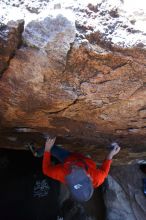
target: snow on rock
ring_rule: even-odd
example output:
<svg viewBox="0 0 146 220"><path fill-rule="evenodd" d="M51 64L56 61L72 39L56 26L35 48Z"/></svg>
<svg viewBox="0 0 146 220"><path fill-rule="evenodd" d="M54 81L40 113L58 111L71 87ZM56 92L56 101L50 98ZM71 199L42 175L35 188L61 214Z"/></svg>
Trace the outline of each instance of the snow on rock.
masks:
<svg viewBox="0 0 146 220"><path fill-rule="evenodd" d="M54 16L50 16L43 18L40 20L31 21L26 27L23 35L24 41L27 45L34 47L39 48L43 50L49 55L55 59L55 57L61 61L62 63L66 60L66 56L68 51L70 48L70 43L74 42L75 36L75 23L70 20L66 17L61 14L57 14Z"/></svg>
<svg viewBox="0 0 146 220"><path fill-rule="evenodd" d="M69 1L61 0L31 0L33 1L25 0L10 0L9 2L6 0L1 0L0 4L0 8L1 14L0 21L6 23L10 20L24 19L26 25L30 22L39 18L43 14L49 15L54 13L59 10L63 10L63 15L67 12L73 12L76 20L77 33L82 35L84 38L88 38L89 35L95 33L100 32L103 40L107 41L114 45L126 48L135 46L142 47L146 47L146 33L145 29L146 17L146 5L145 0L140 0L135 2L131 0L92 0L67 0Z"/></svg>

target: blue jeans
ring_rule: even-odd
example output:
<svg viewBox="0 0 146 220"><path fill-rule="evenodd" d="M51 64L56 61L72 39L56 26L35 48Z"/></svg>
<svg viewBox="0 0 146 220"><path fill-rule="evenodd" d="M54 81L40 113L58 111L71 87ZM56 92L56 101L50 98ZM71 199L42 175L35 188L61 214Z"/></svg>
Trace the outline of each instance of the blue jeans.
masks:
<svg viewBox="0 0 146 220"><path fill-rule="evenodd" d="M63 148L56 145L54 145L51 150L51 152L52 156L53 156L59 160L59 161L63 163L66 158L71 154L71 152Z"/></svg>
<svg viewBox="0 0 146 220"><path fill-rule="evenodd" d="M56 145L54 145L51 150L51 155L57 159L62 163L63 163L66 158L71 154L71 152L63 148ZM36 157L42 157L44 153L44 149L46 148L42 147L34 152L36 152Z"/></svg>

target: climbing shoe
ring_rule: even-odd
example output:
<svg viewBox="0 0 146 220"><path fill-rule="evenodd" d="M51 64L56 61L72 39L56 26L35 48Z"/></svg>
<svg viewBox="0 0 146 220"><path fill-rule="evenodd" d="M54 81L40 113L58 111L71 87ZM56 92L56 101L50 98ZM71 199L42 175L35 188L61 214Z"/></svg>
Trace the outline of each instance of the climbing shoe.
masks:
<svg viewBox="0 0 146 220"><path fill-rule="evenodd" d="M35 148L35 144L33 143L27 143L26 146L28 147L35 157L42 157L44 152L44 147L42 147L38 149Z"/></svg>

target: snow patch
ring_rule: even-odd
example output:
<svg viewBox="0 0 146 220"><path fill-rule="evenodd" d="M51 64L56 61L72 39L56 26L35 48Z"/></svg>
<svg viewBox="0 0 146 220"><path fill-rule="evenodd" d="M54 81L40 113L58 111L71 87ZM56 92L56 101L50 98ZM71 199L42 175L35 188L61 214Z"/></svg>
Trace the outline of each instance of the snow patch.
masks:
<svg viewBox="0 0 146 220"><path fill-rule="evenodd" d="M47 17L53 14L57 14L60 9L65 16L65 17L69 16L69 20L75 20L79 27L83 27L84 31L85 30L83 34L88 35L94 32L101 32L105 38L113 44L123 47L131 47L140 44L144 47L146 47L146 31L145 27L146 21L146 1L144 0L135 1L131 0L66 0L31 0L8 0L1 0L0 5L0 9L1 13L0 17L0 21L6 23L11 20L25 19L25 26L32 21L40 18L45 16ZM79 33L83 32L81 28L77 28Z"/></svg>

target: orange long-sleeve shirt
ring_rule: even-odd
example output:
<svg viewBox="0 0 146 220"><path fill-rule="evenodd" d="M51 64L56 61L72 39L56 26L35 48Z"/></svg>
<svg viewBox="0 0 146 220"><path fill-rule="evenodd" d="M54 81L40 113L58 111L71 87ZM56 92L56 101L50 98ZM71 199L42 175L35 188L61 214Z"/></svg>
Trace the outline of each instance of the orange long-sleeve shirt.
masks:
<svg viewBox="0 0 146 220"><path fill-rule="evenodd" d="M43 173L48 176L63 183L65 183L65 177L70 171L70 164L72 164L72 163L85 168L83 162L82 164L82 160L84 160L88 167L87 174L89 174L92 180L92 181L94 188L95 188L102 184L109 173L110 167L112 160L105 160L100 168L96 168L96 164L93 160L82 155L77 153L73 153L68 157L67 158L64 163L59 164L55 165L51 164L51 153L49 152L44 152L43 160L43 164L42 169L43 167Z"/></svg>

